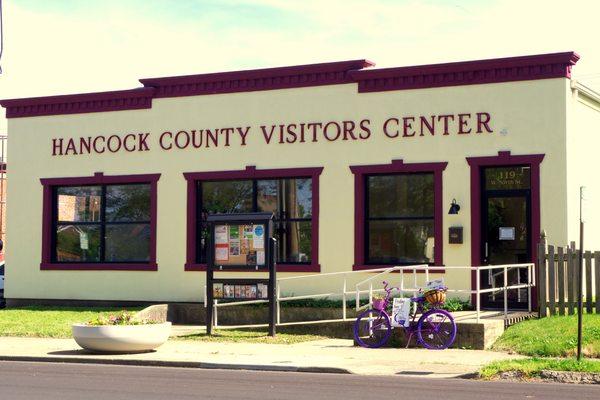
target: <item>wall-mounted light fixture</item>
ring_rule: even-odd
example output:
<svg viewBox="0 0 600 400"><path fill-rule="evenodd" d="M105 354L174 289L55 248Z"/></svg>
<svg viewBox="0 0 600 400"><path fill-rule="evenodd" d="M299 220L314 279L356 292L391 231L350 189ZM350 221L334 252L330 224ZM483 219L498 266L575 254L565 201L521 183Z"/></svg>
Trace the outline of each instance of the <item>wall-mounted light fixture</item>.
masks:
<svg viewBox="0 0 600 400"><path fill-rule="evenodd" d="M456 199L453 199L449 210L448 214L455 215L453 214L458 214L460 210L460 205L457 204Z"/></svg>

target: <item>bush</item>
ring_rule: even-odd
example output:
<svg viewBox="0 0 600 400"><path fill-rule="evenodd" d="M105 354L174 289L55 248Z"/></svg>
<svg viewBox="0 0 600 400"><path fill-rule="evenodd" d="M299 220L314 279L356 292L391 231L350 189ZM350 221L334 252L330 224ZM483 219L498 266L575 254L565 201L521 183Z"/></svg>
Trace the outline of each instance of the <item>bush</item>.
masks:
<svg viewBox="0 0 600 400"><path fill-rule="evenodd" d="M154 324L159 322L143 319L136 319L133 312L122 311L116 314L107 315L109 316L101 314L87 322L87 325L92 326L121 325L139 325Z"/></svg>
<svg viewBox="0 0 600 400"><path fill-rule="evenodd" d="M463 300L459 298L448 298L442 308L450 312L467 311L473 310L474 308L468 300Z"/></svg>
<svg viewBox="0 0 600 400"><path fill-rule="evenodd" d="M321 308L342 308L342 300L332 300L325 298L320 299L304 299L281 302L281 307L298 307ZM474 309L468 300L464 300L457 298L448 298L441 308L450 312L465 311ZM355 299L346 301L347 308L355 308ZM360 305L362 306L368 303L368 299L360 299ZM390 304L394 301L391 299Z"/></svg>

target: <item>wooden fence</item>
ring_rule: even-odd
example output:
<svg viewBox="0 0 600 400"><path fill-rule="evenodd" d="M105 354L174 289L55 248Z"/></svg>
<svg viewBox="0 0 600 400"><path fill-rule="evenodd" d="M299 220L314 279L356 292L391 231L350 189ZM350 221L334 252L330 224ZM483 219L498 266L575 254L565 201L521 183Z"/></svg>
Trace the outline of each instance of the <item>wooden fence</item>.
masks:
<svg viewBox="0 0 600 400"><path fill-rule="evenodd" d="M563 247L547 245L543 236L538 249L538 300L540 317L551 315L572 315L576 313L577 309L579 286L579 252L573 241L570 246ZM584 251L583 262L583 301L584 312L592 313L595 308L596 313L600 313L600 251Z"/></svg>

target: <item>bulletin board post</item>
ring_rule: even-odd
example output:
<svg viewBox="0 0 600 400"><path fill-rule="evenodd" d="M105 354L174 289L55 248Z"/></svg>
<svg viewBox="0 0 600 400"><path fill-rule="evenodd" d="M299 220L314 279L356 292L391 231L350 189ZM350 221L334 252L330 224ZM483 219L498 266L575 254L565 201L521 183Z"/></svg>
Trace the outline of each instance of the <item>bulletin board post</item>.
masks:
<svg viewBox="0 0 600 400"><path fill-rule="evenodd" d="M276 332L276 257L277 247L276 240L273 236L273 213L242 213L240 214L215 214L207 217L207 226L209 230L207 245L207 270L206 279L207 285L206 324L207 334L211 336L214 323L215 300L229 301L268 300L269 306L269 315L268 320L270 336L275 336ZM268 272L268 279L262 278L215 278L215 272L219 271L240 272Z"/></svg>

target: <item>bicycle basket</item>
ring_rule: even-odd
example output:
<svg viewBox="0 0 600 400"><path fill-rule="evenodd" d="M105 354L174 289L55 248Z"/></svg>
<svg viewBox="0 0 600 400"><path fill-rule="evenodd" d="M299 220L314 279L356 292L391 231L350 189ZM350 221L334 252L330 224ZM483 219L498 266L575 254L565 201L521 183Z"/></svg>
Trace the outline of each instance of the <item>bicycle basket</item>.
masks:
<svg viewBox="0 0 600 400"><path fill-rule="evenodd" d="M424 293L424 297L426 301L430 304L442 304L445 302L446 298L446 290L437 289L433 289Z"/></svg>

